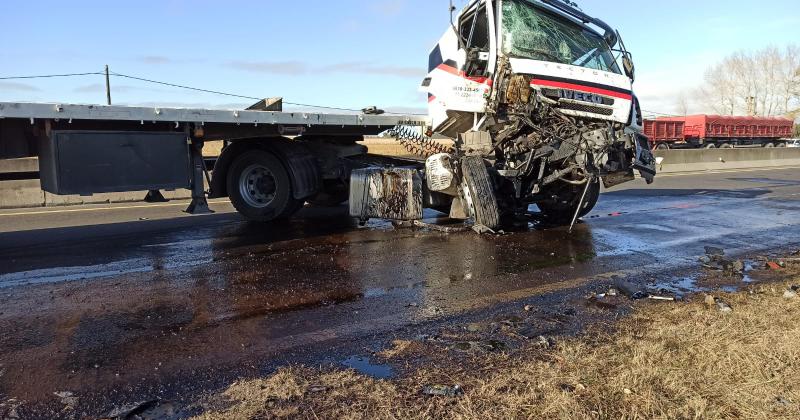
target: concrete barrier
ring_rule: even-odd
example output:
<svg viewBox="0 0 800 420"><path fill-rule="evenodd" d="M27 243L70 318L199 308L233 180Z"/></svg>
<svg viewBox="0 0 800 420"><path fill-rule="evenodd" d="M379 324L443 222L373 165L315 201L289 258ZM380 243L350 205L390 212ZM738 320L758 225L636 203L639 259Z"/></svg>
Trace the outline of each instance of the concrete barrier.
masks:
<svg viewBox="0 0 800 420"><path fill-rule="evenodd" d="M656 151L655 156L664 159L659 166L659 172L664 173L709 171L714 170L729 170L796 166L800 166L800 148L743 148L739 149L712 149Z"/></svg>
<svg viewBox="0 0 800 420"><path fill-rule="evenodd" d="M89 204L143 201L147 191L96 194L89 196L69 195L61 196L42 191L39 180L15 180L11 181L0 181L0 209L31 207L44 207ZM186 199L191 197L190 190L176 190L174 191L161 191L166 199Z"/></svg>

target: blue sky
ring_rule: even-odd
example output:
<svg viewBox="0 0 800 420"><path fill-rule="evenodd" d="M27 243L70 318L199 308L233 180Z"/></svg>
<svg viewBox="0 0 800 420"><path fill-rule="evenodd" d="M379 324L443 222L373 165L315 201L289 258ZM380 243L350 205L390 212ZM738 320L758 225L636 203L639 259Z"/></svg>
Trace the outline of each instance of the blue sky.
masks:
<svg viewBox="0 0 800 420"><path fill-rule="evenodd" d="M0 22L5 38L0 54L0 77L9 76L98 71L106 64L119 73L256 97L283 96L287 101L354 108L375 105L391 110L424 112L425 100L417 88L426 71L428 53L449 23L448 0L292 1L131 0L123 2L77 0L67 1L7 1L0 3ZM797 0L749 1L683 1L656 2L618 1L577 1L583 10L619 29L636 61L638 78L635 88L646 110L668 113L675 111L675 95L700 83L706 66L737 50L800 42L800 4ZM101 103L105 101L102 76L88 76L76 78L0 81L0 101L31 101ZM241 107L253 101L188 91L123 79L112 79L113 99L117 104L213 107Z"/></svg>

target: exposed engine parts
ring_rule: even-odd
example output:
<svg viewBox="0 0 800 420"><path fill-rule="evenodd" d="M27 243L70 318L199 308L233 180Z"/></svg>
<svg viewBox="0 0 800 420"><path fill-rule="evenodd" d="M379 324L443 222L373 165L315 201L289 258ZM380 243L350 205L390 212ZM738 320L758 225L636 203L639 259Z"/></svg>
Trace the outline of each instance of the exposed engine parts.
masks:
<svg viewBox="0 0 800 420"><path fill-rule="evenodd" d="M599 197L600 180L610 186L634 179L634 169L638 169L647 181L651 182L654 175L654 160L643 137L623 123L604 119L569 115L562 111L563 100L552 99L533 86L530 76L511 73L505 60L501 60L492 92L487 97L485 113L480 120L476 114L474 128L458 135L451 149L420 133L416 127L397 126L386 133L394 137L411 153L427 158L425 166L425 204L434 203L444 211L443 202L449 203L451 217L473 217L482 231L498 229L502 221L527 212L530 204L537 204L545 221L555 224L574 224L577 218L588 213Z"/></svg>

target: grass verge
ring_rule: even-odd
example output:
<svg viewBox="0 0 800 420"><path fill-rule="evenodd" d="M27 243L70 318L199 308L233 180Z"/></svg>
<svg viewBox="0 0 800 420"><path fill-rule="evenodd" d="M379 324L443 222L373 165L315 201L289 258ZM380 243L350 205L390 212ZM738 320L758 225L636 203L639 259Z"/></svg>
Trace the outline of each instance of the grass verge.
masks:
<svg viewBox="0 0 800 420"><path fill-rule="evenodd" d="M636 303L632 313L612 328L592 327L578 337L561 339L548 349L532 342L507 353L457 353L432 343L397 341L394 347L376 355L396 366L408 363L409 368L396 380L377 380L349 370L285 367L268 378L234 383L197 419L260 418L448 418L452 419L571 418L800 418L800 298L784 298L785 284L755 286L750 291L720 295L734 310L725 314L715 305L708 305L702 295L679 303ZM434 384L461 385L464 395L450 397L423 395L422 386Z"/></svg>

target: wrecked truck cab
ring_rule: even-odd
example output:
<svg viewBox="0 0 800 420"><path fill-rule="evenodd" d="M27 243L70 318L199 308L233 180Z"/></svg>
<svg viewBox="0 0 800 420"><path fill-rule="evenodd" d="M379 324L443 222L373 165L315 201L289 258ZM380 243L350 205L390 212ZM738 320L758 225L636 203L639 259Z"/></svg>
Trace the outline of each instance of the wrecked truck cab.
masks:
<svg viewBox="0 0 800 420"><path fill-rule="evenodd" d="M453 140L453 149L436 148L431 138L396 127L390 134L428 160L419 172L425 180L420 194L449 197L451 217L471 217L480 231L500 229L505 221L517 215L530 213L530 206L536 205L543 220L554 225L570 225L590 212L600 196L600 182L609 187L633 180L635 170L650 183L655 175L655 161L641 132L641 111L633 90L633 62L618 33L602 21L586 15L569 4L556 0L475 0L467 4L429 55L429 73L421 87L427 94L432 131ZM364 197L364 191L351 188L351 200L397 200L397 197ZM444 188L433 178L450 180ZM385 217L383 213L371 212L366 217Z"/></svg>

